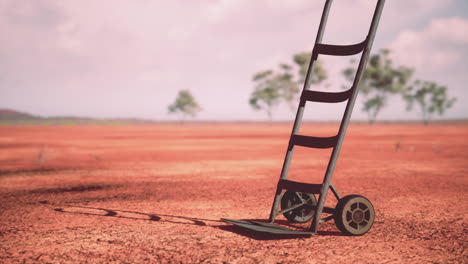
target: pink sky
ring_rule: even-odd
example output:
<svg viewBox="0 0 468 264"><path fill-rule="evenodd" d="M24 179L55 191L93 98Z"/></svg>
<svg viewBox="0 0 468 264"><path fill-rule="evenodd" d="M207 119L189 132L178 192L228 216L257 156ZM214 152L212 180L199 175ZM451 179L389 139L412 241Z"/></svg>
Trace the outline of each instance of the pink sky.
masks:
<svg viewBox="0 0 468 264"><path fill-rule="evenodd" d="M190 89L203 108L197 120L265 120L266 114L249 108L248 99L253 89L251 78L254 73L291 60L291 54L312 49L324 1L296 0L285 1L273 0L224 0L176 1L84 0L0 0L0 108L10 108L45 116L68 115L99 117L133 117L165 120L178 118L167 114L167 107L175 98L180 89ZM397 64L415 67L417 78L434 81L449 87L449 95L459 98L455 106L446 113L445 118L468 118L467 90L468 76L468 3L464 0L387 0L373 50L389 47ZM324 41L325 43L350 44L364 40L376 0L334 0ZM344 82L339 73L349 62L349 58L324 57L324 63L329 72L330 91L340 90ZM394 97L380 115L379 119L419 119L418 112L407 113L401 100ZM304 119L340 119L343 106L329 106L317 104L308 108ZM285 104L274 111L275 120L289 120L295 117ZM367 119L359 100L353 115L353 119Z"/></svg>

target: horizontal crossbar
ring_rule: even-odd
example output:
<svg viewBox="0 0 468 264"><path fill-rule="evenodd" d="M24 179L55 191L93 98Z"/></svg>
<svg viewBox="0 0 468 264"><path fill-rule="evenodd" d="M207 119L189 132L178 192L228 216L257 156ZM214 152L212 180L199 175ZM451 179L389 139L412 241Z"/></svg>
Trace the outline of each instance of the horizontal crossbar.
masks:
<svg viewBox="0 0 468 264"><path fill-rule="evenodd" d="M290 141L290 145L295 145L312 148L330 148L335 147L337 142L338 136L328 137L314 137L298 135L292 135Z"/></svg>
<svg viewBox="0 0 468 264"><path fill-rule="evenodd" d="M335 208L328 207L324 206L326 207L323 207L323 211L322 211L323 213L334 214L335 212Z"/></svg>
<svg viewBox="0 0 468 264"><path fill-rule="evenodd" d="M314 184L302 183L289 180L281 179L280 179L278 183L278 188L281 189L285 189L289 191L296 192L309 193L316 194L320 194L322 186L322 184Z"/></svg>
<svg viewBox="0 0 468 264"><path fill-rule="evenodd" d="M303 206L307 203L299 203L290 207L280 211L275 214L280 215L286 212L288 212Z"/></svg>
<svg viewBox="0 0 468 264"><path fill-rule="evenodd" d="M327 55L344 56L354 55L359 53L363 51L365 48L367 44L367 39L362 42L357 44L349 45L336 45L322 44L318 43L314 45L313 54L315 60L317 56L319 54Z"/></svg>
<svg viewBox="0 0 468 264"><path fill-rule="evenodd" d="M320 102L327 103L335 103L342 102L348 99L351 95L352 89L342 92L331 93L329 92L323 92L308 90L303 90L301 97L301 100L306 101Z"/></svg>
<svg viewBox="0 0 468 264"><path fill-rule="evenodd" d="M323 223L334 219L334 215L330 215L320 220L320 223Z"/></svg>

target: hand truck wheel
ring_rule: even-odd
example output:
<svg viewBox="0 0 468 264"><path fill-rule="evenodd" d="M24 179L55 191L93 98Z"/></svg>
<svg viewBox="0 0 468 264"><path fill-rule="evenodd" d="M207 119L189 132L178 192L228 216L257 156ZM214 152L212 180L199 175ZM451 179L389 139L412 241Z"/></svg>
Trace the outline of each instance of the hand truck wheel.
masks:
<svg viewBox="0 0 468 264"><path fill-rule="evenodd" d="M317 201L314 195L309 193L295 192L286 191L283 196L281 202L281 210L287 209L292 207L298 204L304 204L304 205L292 210L283 213L284 216L288 221L298 223L304 223L310 220L313 216L315 212L315 206L317 205Z"/></svg>
<svg viewBox="0 0 468 264"><path fill-rule="evenodd" d="M345 234L353 236L358 236L363 235L369 231L374 223L375 215L374 207L368 199L362 196L358 195L348 195L339 200L335 209L334 217L335 223L339 230Z"/></svg>

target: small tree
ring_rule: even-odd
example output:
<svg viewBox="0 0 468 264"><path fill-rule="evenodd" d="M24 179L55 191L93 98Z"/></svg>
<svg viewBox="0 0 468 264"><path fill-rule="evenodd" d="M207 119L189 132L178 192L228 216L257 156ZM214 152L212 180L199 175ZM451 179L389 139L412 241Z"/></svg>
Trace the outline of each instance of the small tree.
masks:
<svg viewBox="0 0 468 264"><path fill-rule="evenodd" d="M402 93L409 88L407 84L413 74L413 70L409 68L401 66L397 68L392 65L392 60L389 58L390 50L384 49L377 54L372 55L369 60L367 67L363 73L360 84L360 91L364 96L365 100L363 110L368 113L369 123L374 123L380 111L385 107L388 96L392 94ZM356 72L354 65L343 70L343 75L348 81L353 82ZM351 64L355 64L355 61L351 61Z"/></svg>
<svg viewBox="0 0 468 264"><path fill-rule="evenodd" d="M311 56L311 52L302 52L294 55L293 60L299 68L298 73L299 77L298 82L300 84L304 84L310 62ZM328 78L328 75L325 69L321 60L318 60L314 63L313 72L311 76L313 78L309 80L312 84L318 84L322 82Z"/></svg>
<svg viewBox="0 0 468 264"><path fill-rule="evenodd" d="M301 90L304 84L309 66L312 54L311 52L301 52L293 55L293 62L297 65L298 69L298 73L297 82L298 86L296 94ZM327 79L328 75L321 60L317 60L314 64L311 75L309 81L310 85L317 85L321 83ZM295 99L295 95L291 100Z"/></svg>
<svg viewBox="0 0 468 264"><path fill-rule="evenodd" d="M250 105L256 110L265 109L269 119L271 122L273 108L283 100L293 109L295 104L293 102L300 91L304 82L311 57L311 53L305 52L294 54L293 59L294 64L298 67L297 75L292 74L293 66L286 64L279 64L279 73L274 73L273 70L267 70L254 75L253 80L256 84L255 89L249 100ZM321 61L317 61L314 65L314 71L312 75L311 84L317 84L322 82L328 77Z"/></svg>
<svg viewBox="0 0 468 264"><path fill-rule="evenodd" d="M187 90L183 90L179 91L178 95L174 103L168 106L169 113L177 113L177 112L181 113L182 117L181 118L181 123L183 123L185 119L186 116L189 115L193 117L195 116L197 112L201 111L201 108L196 101L193 95Z"/></svg>
<svg viewBox="0 0 468 264"><path fill-rule="evenodd" d="M252 107L257 110L264 109L266 110L269 120L272 121L272 111L274 107L278 104L281 97L278 83L276 79L273 75L273 70L267 70L262 72L261 72L254 75L253 80L256 84L254 92L251 95L249 102Z"/></svg>
<svg viewBox="0 0 468 264"><path fill-rule="evenodd" d="M276 85L278 89L281 99L285 100L286 103L292 108L294 105L293 101L296 97L296 94L300 91L300 87L295 79L295 77L291 72L292 66L285 64L280 64L280 68L281 72L273 76L272 80Z"/></svg>
<svg viewBox="0 0 468 264"><path fill-rule="evenodd" d="M437 113L441 115L449 108L453 105L456 100L455 98L448 98L447 91L447 87L441 86L434 82L416 80L413 85L409 87L405 94L403 96L407 104L407 111L411 110L415 102L420 106L423 122L426 126L427 125L433 114Z"/></svg>

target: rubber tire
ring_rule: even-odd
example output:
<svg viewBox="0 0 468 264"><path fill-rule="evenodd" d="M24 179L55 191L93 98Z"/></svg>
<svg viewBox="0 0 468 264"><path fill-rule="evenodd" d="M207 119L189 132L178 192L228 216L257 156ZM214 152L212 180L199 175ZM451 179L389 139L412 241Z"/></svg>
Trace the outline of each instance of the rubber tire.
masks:
<svg viewBox="0 0 468 264"><path fill-rule="evenodd" d="M359 236L363 235L368 232L371 228L374 222L375 218L375 211L373 206L371 202L366 198L360 195L348 195L339 200L336 206L334 216L335 223L339 230L343 233L347 235L354 236Z"/></svg>
<svg viewBox="0 0 468 264"><path fill-rule="evenodd" d="M308 222L314 215L316 211L310 207L317 205L317 201L316 197L312 194L308 193L299 193L304 200L305 198L308 202L308 204L287 212L283 213L284 217L290 222L297 223L303 223ZM283 210L301 202L297 196L295 192L286 191L283 195L281 202L281 210Z"/></svg>

